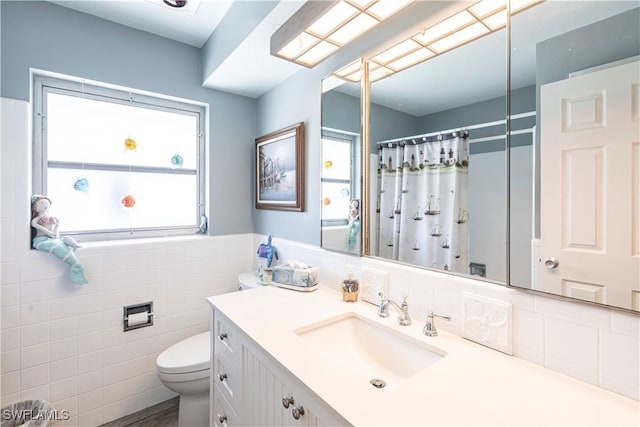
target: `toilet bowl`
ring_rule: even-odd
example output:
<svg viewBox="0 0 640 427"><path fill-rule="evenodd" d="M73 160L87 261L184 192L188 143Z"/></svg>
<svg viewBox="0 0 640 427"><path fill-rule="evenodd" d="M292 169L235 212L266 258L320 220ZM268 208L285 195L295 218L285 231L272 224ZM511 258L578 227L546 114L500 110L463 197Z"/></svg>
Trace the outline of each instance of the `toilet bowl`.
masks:
<svg viewBox="0 0 640 427"><path fill-rule="evenodd" d="M158 377L167 388L180 394L178 422L179 427L200 427L209 425L209 382L211 357L210 352L211 345L210 332L204 332L180 341L162 352L156 360L156 370Z"/></svg>

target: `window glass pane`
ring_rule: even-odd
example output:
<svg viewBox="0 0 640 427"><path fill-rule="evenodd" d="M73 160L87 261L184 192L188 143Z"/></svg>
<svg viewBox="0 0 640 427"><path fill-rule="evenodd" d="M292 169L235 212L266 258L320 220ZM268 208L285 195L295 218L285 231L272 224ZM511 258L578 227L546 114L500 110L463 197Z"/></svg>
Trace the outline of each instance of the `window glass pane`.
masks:
<svg viewBox="0 0 640 427"><path fill-rule="evenodd" d="M349 205L351 197L349 183L330 183L324 182L322 185L322 195L323 199L322 208L322 219L325 220L346 219L348 215Z"/></svg>
<svg viewBox="0 0 640 427"><path fill-rule="evenodd" d="M323 143L323 159L322 178L350 180L351 178L351 145L350 141L344 141L324 138L322 141Z"/></svg>
<svg viewBox="0 0 640 427"><path fill-rule="evenodd" d="M177 153L182 159L182 168L196 169L198 128L197 116L190 114L182 114L140 107L135 104L120 104L49 92L47 98L47 153L49 161L55 161L163 167L174 167L172 160ZM125 142L128 138L135 141L135 150L131 143L126 149Z"/></svg>
<svg viewBox="0 0 640 427"><path fill-rule="evenodd" d="M204 115L206 107L187 101L167 100L163 95L141 94L133 89L109 87L96 83L85 84L72 78L62 79L45 76L35 76L34 110L37 125L41 116L43 126L36 126L34 137L34 192L47 194L53 202L51 214L61 219L60 232L76 234L79 240L121 238L122 234L110 231L132 231L131 235L148 237L199 232L201 219L205 214L202 175L206 171L200 143L204 133Z"/></svg>
<svg viewBox="0 0 640 427"><path fill-rule="evenodd" d="M195 175L77 170L48 168L48 195L52 201L51 214L58 217L61 223L59 231L86 231L90 230L185 226L193 226L198 217L197 186ZM88 183L87 192L74 190L74 183L83 177ZM135 201L135 206L128 208L123 206L122 199L130 194Z"/></svg>

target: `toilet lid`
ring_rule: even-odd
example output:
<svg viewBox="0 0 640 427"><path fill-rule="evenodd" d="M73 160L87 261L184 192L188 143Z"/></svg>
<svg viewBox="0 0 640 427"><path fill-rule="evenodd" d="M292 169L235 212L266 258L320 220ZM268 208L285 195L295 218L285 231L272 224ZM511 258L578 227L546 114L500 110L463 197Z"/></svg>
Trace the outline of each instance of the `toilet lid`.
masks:
<svg viewBox="0 0 640 427"><path fill-rule="evenodd" d="M164 373L186 373L199 371L209 369L210 365L210 349L211 345L210 336L210 332L207 331L190 337L175 344L164 351L159 355L156 361L156 366L158 371Z"/></svg>

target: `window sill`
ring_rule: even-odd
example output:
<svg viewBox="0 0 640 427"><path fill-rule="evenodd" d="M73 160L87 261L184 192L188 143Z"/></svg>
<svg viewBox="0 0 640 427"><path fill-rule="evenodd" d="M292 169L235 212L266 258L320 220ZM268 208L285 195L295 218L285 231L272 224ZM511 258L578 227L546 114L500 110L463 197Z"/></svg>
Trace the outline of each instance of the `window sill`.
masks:
<svg viewBox="0 0 640 427"><path fill-rule="evenodd" d="M211 237L211 236L200 234L193 235L173 236L153 237L130 239L106 240L98 240L82 242L78 242L82 249L103 249L129 247L136 249L142 246L154 246L168 244L192 243L205 241Z"/></svg>

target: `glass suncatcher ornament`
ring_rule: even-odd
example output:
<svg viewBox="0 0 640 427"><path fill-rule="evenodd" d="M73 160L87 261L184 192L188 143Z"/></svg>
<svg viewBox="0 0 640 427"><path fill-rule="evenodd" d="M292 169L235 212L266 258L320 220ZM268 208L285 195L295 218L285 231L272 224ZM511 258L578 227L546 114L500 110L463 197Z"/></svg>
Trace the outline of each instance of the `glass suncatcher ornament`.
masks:
<svg viewBox="0 0 640 427"><path fill-rule="evenodd" d="M136 141L132 138L126 138L124 141L125 152L126 151L136 151L137 147L137 145Z"/></svg>
<svg viewBox="0 0 640 427"><path fill-rule="evenodd" d="M89 188L89 182L87 178L83 177L78 177L80 178L77 178L73 185L74 190L81 192L86 194L88 192Z"/></svg>
<svg viewBox="0 0 640 427"><path fill-rule="evenodd" d="M176 153L171 158L171 164L175 167L182 167L184 162L184 160L182 156L180 154Z"/></svg>
<svg viewBox="0 0 640 427"><path fill-rule="evenodd" d="M121 204L126 208L132 208L135 206L136 202L135 198L131 195L125 195L121 200Z"/></svg>

